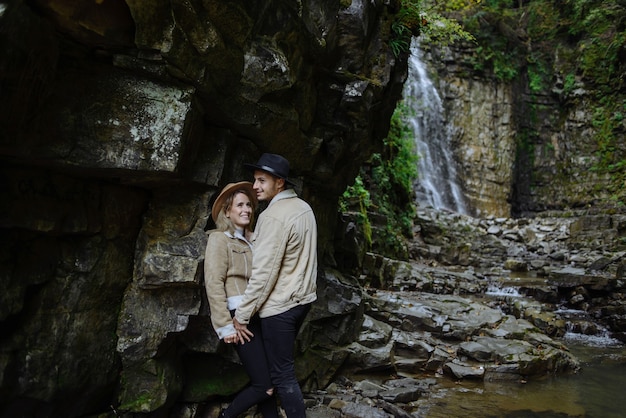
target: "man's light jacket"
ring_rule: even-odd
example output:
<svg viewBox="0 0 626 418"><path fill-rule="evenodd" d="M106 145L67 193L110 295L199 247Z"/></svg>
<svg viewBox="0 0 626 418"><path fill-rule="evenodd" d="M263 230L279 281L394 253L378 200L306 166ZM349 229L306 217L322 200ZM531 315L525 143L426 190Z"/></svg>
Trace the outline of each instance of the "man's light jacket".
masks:
<svg viewBox="0 0 626 418"><path fill-rule="evenodd" d="M242 300L236 311L235 317L241 324L247 324L256 311L263 318L283 313L296 306L310 303L316 300L317 256L317 226L314 214L309 204L299 198L293 189L287 189L276 195L259 217L252 240L253 250L252 274Z"/></svg>

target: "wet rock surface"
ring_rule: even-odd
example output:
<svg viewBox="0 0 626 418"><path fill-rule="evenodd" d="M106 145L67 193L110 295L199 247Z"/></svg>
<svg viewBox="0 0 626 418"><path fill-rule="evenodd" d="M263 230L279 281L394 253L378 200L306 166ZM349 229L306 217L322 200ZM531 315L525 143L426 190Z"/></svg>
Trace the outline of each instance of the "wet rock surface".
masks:
<svg viewBox="0 0 626 418"><path fill-rule="evenodd" d="M423 210L420 214L423 224L412 247L416 260L398 261L370 253L366 255L358 282L363 290L363 315L353 317L361 324L355 342L334 348L342 361L325 386L315 388L310 381L304 384L308 417L359 417L370 416L393 417L424 416L425 405L436 403L442 387L467 382L483 382L487 388L502 383L523 384L551 376L579 373L583 366L561 337L570 332L607 332L616 344L623 338L624 298L624 284L620 274L623 252L616 235L596 233L591 229L582 234L574 226L583 223L592 223L596 215L579 214L575 216L526 219L475 219L453 214L445 214ZM466 248L472 244L461 265L458 258L450 259L459 248ZM507 269L522 264L524 269ZM376 289L370 283L380 284Z"/></svg>

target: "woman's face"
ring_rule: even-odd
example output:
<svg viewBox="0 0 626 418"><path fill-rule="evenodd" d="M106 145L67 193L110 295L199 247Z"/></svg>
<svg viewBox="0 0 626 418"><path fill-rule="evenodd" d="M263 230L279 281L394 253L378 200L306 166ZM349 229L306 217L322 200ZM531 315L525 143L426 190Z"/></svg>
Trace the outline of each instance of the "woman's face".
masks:
<svg viewBox="0 0 626 418"><path fill-rule="evenodd" d="M252 205L250 200L248 196L244 193L236 193L233 197L232 203L230 207L226 212L226 217L230 219L233 224L237 227L241 228L245 228L250 225L252 214Z"/></svg>

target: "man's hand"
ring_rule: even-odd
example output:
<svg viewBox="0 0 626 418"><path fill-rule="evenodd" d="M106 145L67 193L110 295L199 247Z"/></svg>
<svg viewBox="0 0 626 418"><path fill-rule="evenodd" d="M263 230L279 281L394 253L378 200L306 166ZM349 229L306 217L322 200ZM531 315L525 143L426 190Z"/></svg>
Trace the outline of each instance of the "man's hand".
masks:
<svg viewBox="0 0 626 418"><path fill-rule="evenodd" d="M237 332L237 341L243 344L250 341L251 337L255 336L254 335L247 327L247 326L248 325L239 323L236 318L233 318L233 321L234 327Z"/></svg>

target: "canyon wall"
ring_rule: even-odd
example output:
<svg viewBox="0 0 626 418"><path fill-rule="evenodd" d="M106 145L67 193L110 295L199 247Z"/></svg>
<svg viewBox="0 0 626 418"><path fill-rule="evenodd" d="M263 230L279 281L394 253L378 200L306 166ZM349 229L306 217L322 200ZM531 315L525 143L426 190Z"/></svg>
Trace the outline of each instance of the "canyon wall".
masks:
<svg viewBox="0 0 626 418"><path fill-rule="evenodd" d="M479 53L475 47L465 45L452 48L427 48L426 59L445 108L445 117L450 130L458 173L473 214L479 216L529 216L547 210L568 210L612 201L612 192L607 188L610 174L593 168L599 164L601 143L598 139L598 126L594 122L594 110L600 106L593 98L582 77L577 78L575 89L567 90L563 88L563 78L557 66L551 78L552 82L539 91L531 91L524 67L513 82L500 82L492 73L474 68L475 55Z"/></svg>
<svg viewBox="0 0 626 418"><path fill-rule="evenodd" d="M319 224L320 301L311 315L311 330L319 320L328 324L316 336L339 331L329 327L335 314L324 303L342 292L326 282L325 268L334 265L333 242L338 219L337 200L366 158L381 148L406 75L406 56L398 59L388 46L398 2L273 1L268 2L177 0L171 2L34 0L0 3L0 94L0 182L0 290L0 410L3 415L78 416L115 410L142 413L165 410L181 402L195 402L237 391L245 377L233 354L221 345L210 327L201 269L212 201L226 183L252 178L242 164L256 161L262 152L280 153L290 160L297 192L313 206ZM301 369L303 382L316 374L323 380L324 370ZM338 329L344 339L354 334L348 323ZM308 354L309 367L329 362ZM308 339L300 350L307 353Z"/></svg>

